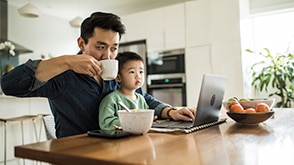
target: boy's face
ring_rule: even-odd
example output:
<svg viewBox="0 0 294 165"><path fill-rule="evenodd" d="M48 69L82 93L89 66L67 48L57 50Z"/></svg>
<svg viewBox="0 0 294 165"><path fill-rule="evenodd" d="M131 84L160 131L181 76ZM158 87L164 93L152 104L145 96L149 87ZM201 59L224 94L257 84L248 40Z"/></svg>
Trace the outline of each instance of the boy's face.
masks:
<svg viewBox="0 0 294 165"><path fill-rule="evenodd" d="M118 76L117 76L116 80L121 83L121 87L124 88L131 90L134 90L139 88L143 86L144 82L144 65L142 61L136 60L132 60L125 63L119 72Z"/></svg>
<svg viewBox="0 0 294 165"><path fill-rule="evenodd" d="M118 52L119 40L120 40L119 33L111 30L107 30L99 28L95 28L94 31L93 36L88 39L88 43L86 45L83 39L81 38L78 39L78 43L80 48L83 52L83 54L87 54L92 56L96 59L98 60L109 59L107 58L113 59L115 58Z"/></svg>

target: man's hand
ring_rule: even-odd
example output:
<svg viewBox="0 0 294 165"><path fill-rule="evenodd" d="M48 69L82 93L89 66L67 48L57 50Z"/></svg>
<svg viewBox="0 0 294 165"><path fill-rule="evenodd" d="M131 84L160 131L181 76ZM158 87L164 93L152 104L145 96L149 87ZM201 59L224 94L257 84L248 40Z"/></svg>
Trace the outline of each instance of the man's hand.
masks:
<svg viewBox="0 0 294 165"><path fill-rule="evenodd" d="M77 55L70 58L69 67L72 70L77 73L86 74L92 77L95 76L100 75L101 73L101 71L100 62L93 57L92 56L83 54L84 55Z"/></svg>
<svg viewBox="0 0 294 165"><path fill-rule="evenodd" d="M176 110L172 110L169 112L169 116L174 120L190 121L193 121L195 119L196 109L197 108L193 108L183 107L184 108L180 108Z"/></svg>

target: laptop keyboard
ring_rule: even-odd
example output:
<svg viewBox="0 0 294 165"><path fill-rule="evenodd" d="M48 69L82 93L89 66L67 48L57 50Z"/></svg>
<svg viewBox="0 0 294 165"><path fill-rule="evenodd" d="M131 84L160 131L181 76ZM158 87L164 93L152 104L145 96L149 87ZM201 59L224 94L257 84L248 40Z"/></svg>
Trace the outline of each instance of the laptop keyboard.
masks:
<svg viewBox="0 0 294 165"><path fill-rule="evenodd" d="M193 126L193 122L178 121L164 120L156 120L155 122L154 120L152 127L163 128L189 128Z"/></svg>

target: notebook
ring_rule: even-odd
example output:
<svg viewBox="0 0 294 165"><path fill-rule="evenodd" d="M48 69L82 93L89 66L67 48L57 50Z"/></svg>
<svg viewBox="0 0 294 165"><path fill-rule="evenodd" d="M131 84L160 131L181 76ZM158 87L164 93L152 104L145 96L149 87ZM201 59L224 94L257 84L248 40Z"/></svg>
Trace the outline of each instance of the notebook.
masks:
<svg viewBox="0 0 294 165"><path fill-rule="evenodd" d="M225 122L227 118L221 119L219 118L226 85L227 81L227 77L226 76L211 74L203 74L202 82L196 111L195 120L191 122L180 121L166 120L158 120L153 122L152 126L151 131L170 132L174 132L176 131L189 133L194 131L208 127ZM166 128L168 129L161 129Z"/></svg>

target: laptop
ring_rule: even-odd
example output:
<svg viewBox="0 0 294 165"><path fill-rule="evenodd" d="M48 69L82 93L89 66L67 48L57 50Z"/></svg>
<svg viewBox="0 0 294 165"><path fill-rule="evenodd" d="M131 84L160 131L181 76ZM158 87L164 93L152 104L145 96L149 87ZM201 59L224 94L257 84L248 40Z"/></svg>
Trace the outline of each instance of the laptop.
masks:
<svg viewBox="0 0 294 165"><path fill-rule="evenodd" d="M204 74L202 79L202 83L201 87L197 106L196 111L195 120L191 122L182 121L164 120L158 120L153 122L152 128L174 128L185 129L193 131L214 125L219 124L226 121L226 118L222 119L219 118L223 99L226 85L227 81L227 77L226 76L210 74Z"/></svg>

